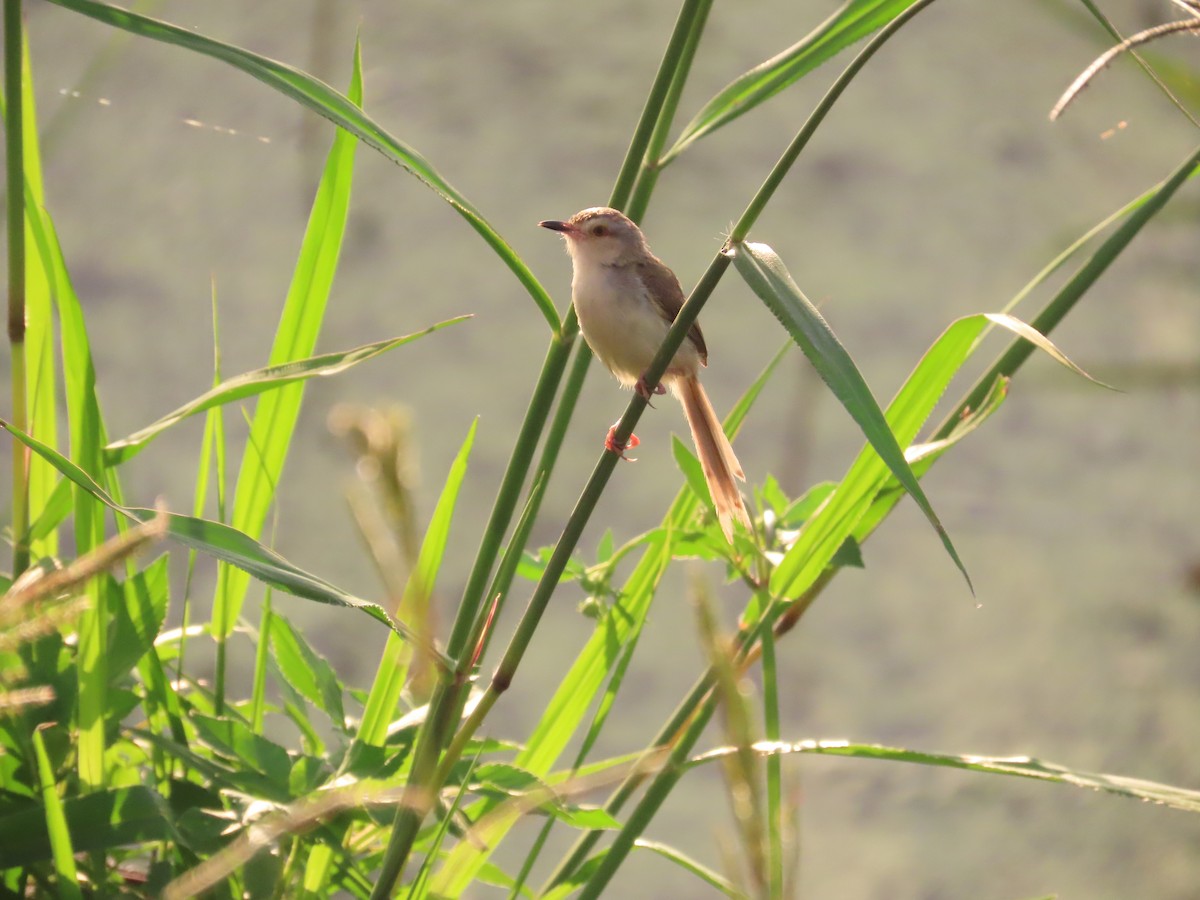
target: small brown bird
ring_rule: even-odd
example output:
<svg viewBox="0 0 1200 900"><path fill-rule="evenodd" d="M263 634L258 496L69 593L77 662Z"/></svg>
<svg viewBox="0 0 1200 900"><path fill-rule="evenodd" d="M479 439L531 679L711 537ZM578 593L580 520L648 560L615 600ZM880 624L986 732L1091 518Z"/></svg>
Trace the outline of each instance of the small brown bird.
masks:
<svg viewBox="0 0 1200 900"><path fill-rule="evenodd" d="M546 220L539 226L562 233L573 264L572 297L583 335L593 351L625 387L634 387L643 397L665 393L664 383L681 401L723 533L731 543L734 519L749 527L749 517L734 479L744 479L743 471L698 378L699 369L707 365L707 349L699 324L693 324L663 376L663 384L650 386L643 377L686 299L678 280L669 267L652 254L639 227L616 209L600 207L582 210L566 221ZM625 450L613 438L615 427L609 431L605 447L618 454Z"/></svg>

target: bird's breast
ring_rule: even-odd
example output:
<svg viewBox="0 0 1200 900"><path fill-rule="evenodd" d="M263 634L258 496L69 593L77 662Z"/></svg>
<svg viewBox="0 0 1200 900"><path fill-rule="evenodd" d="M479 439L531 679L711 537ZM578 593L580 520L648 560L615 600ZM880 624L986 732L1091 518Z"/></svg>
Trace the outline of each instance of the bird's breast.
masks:
<svg viewBox="0 0 1200 900"><path fill-rule="evenodd" d="M652 361L668 330L669 324L658 311L640 277L627 268L608 266L576 267L572 285L573 301L584 337L593 351L626 387L635 383ZM693 373L699 365L695 347L690 340L685 340L672 363L669 374Z"/></svg>

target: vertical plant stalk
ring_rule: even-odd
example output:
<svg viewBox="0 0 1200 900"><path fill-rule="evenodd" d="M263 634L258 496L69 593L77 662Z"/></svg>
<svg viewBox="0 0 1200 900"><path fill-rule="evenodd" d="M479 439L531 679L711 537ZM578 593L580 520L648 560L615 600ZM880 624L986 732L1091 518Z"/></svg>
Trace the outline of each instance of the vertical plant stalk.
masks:
<svg viewBox="0 0 1200 900"><path fill-rule="evenodd" d="M25 200L23 143L22 54L23 45L21 0L4 0L4 85L6 120L5 136L6 152L8 301L7 328L11 348L12 418L14 425L23 432L28 430L28 421L25 332ZM14 542L12 576L17 578L29 565L28 533L29 529L29 450L22 444L16 440L12 444L12 523Z"/></svg>
<svg viewBox="0 0 1200 900"><path fill-rule="evenodd" d="M918 13L931 4L934 0L918 0L883 27L851 62L833 83L774 167L736 224L729 237L730 246L743 241L804 148L833 106L857 74L881 46Z"/></svg>
<svg viewBox="0 0 1200 900"><path fill-rule="evenodd" d="M712 6L712 0L701 0L689 22L689 28L679 52L679 61L668 87L661 110L649 139L626 212L633 221L641 223L660 172L660 157L675 116L681 94L685 85Z"/></svg>
<svg viewBox="0 0 1200 900"><path fill-rule="evenodd" d="M477 619L486 614L484 592L500 550L501 541L515 512L519 494L531 464L536 435L542 432L579 326L573 305L554 337L522 427L520 439L506 472L447 645L448 655L457 660L456 678L440 681L430 704L430 712L418 735L410 783L436 790L436 772L450 769L445 759L439 768L439 756L451 738L451 724L457 722L466 694L463 667L470 664L470 636L477 632ZM627 204L651 139L698 16L706 16L712 0L685 0L611 195L610 205L619 208ZM399 809L371 898L389 897L406 861L425 813L402 805ZM615 461L613 454L605 454L588 485L597 488L561 559L558 570L541 597L530 602L514 640L522 647L516 655L517 662L539 621L547 603ZM591 355L582 345L567 388L560 400L543 453L537 477L540 484L547 481L572 416ZM568 541L565 532L559 548Z"/></svg>

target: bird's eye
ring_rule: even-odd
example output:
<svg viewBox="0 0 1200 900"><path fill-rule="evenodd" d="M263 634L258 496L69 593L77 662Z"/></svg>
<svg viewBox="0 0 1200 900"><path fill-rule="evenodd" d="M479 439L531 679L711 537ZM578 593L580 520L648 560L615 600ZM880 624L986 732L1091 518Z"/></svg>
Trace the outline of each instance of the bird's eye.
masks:
<svg viewBox="0 0 1200 900"><path fill-rule="evenodd" d="M601 224L597 224L592 227L591 232L593 236L600 237L605 236L608 232L607 227Z"/></svg>

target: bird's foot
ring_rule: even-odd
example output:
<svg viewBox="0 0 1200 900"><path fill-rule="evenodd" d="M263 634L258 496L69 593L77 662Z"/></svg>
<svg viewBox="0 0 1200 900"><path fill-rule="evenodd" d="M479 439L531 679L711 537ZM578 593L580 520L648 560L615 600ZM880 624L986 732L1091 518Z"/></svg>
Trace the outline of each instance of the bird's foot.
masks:
<svg viewBox="0 0 1200 900"><path fill-rule="evenodd" d="M653 389L650 388L643 375L635 384L635 391L652 406L649 402L653 395L662 395L666 393L666 389L664 385L660 383L655 385Z"/></svg>
<svg viewBox="0 0 1200 900"><path fill-rule="evenodd" d="M628 441L621 443L616 440L615 435L619 423L615 423L608 431L605 441L605 449L618 455L621 459L632 462L637 458L631 458L624 455L625 450L635 448L641 443L639 438L633 434L630 435Z"/></svg>

